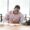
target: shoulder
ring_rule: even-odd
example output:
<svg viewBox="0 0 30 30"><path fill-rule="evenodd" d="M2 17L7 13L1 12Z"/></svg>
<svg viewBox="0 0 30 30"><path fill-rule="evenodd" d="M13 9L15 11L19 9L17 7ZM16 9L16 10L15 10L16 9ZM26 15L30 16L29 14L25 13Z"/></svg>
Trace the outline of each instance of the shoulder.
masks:
<svg viewBox="0 0 30 30"><path fill-rule="evenodd" d="M10 11L8 13L10 14L14 11Z"/></svg>
<svg viewBox="0 0 30 30"><path fill-rule="evenodd" d="M9 11L5 14L8 15L12 14L12 11Z"/></svg>
<svg viewBox="0 0 30 30"><path fill-rule="evenodd" d="M20 11L20 16L23 17L24 16Z"/></svg>

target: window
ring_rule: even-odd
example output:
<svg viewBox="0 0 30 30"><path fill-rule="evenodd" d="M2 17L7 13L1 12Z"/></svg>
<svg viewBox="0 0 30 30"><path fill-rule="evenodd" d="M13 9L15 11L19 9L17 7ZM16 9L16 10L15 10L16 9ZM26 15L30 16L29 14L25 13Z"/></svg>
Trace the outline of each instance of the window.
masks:
<svg viewBox="0 0 30 30"><path fill-rule="evenodd" d="M2 14L4 16L6 14L7 10L7 0L0 0L0 14Z"/></svg>

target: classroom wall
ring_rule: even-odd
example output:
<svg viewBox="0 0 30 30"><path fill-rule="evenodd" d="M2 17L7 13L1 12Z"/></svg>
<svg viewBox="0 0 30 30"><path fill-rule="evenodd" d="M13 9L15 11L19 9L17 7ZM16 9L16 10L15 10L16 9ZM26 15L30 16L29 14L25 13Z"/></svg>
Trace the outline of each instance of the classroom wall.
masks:
<svg viewBox="0 0 30 30"><path fill-rule="evenodd" d="M21 9L20 10L22 14L26 14L29 15L29 0L12 0L14 1L10 0L9 1L9 11L14 10L12 9L16 6L14 5L18 5L16 4L20 5ZM0 0L0 15L2 12L3 16L6 14L7 10L7 0Z"/></svg>

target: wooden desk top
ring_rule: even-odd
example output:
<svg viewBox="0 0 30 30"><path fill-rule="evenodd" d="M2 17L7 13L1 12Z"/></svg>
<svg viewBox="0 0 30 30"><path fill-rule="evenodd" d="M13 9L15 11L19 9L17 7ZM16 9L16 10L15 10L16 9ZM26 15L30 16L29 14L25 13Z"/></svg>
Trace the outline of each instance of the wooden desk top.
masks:
<svg viewBox="0 0 30 30"><path fill-rule="evenodd" d="M30 30L30 26L26 26L18 24L14 25L15 24L9 24L11 25L7 24L8 25L4 24L0 24L0 30Z"/></svg>

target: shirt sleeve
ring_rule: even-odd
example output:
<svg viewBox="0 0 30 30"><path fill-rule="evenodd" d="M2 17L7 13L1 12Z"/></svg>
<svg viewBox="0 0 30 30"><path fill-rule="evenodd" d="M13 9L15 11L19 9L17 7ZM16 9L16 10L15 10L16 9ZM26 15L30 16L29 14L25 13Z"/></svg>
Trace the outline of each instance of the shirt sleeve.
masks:
<svg viewBox="0 0 30 30"><path fill-rule="evenodd" d="M6 20L9 20L9 14L7 13L5 17Z"/></svg>
<svg viewBox="0 0 30 30"><path fill-rule="evenodd" d="M9 13L7 13L3 19L3 22L8 22L9 18Z"/></svg>
<svg viewBox="0 0 30 30"><path fill-rule="evenodd" d="M22 24L26 22L25 17L22 15L20 19L20 21Z"/></svg>

